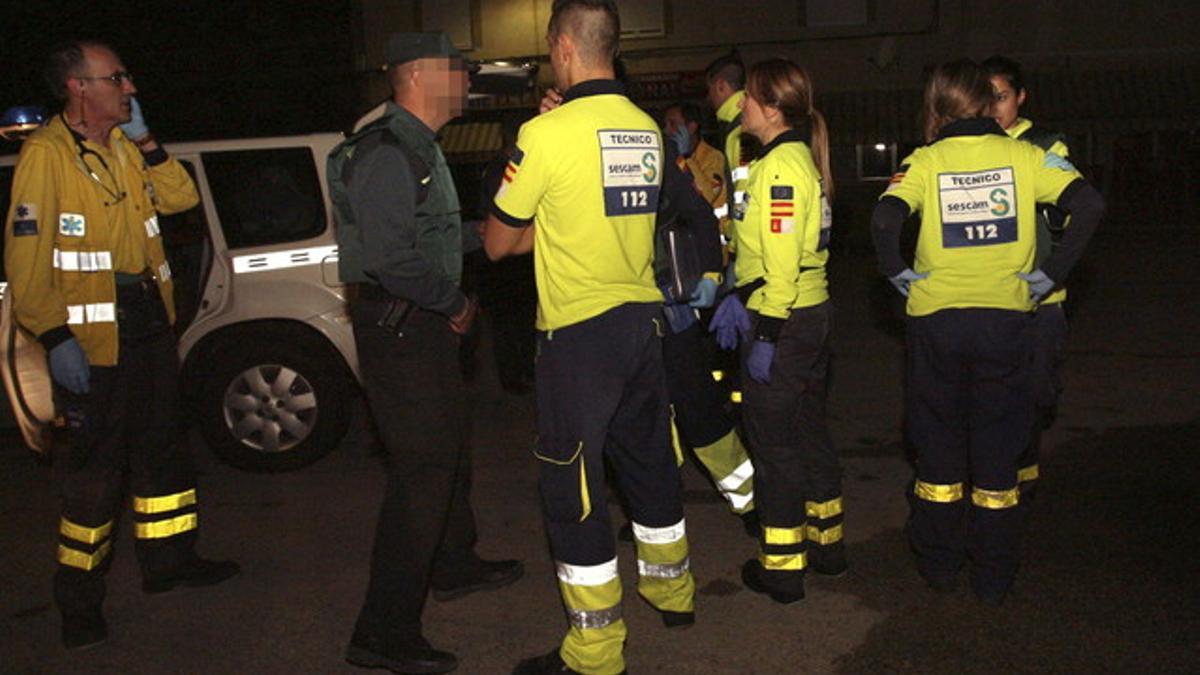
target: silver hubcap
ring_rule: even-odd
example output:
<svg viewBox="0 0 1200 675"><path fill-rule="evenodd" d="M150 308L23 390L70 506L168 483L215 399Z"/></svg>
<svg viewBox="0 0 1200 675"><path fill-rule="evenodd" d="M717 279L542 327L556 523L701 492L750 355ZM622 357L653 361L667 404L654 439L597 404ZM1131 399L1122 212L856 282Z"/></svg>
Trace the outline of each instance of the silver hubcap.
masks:
<svg viewBox="0 0 1200 675"><path fill-rule="evenodd" d="M285 452L300 444L312 433L317 421L317 400L312 384L298 372L280 365L259 365L244 371L231 382L224 395L224 415L229 432L243 444L265 453Z"/></svg>

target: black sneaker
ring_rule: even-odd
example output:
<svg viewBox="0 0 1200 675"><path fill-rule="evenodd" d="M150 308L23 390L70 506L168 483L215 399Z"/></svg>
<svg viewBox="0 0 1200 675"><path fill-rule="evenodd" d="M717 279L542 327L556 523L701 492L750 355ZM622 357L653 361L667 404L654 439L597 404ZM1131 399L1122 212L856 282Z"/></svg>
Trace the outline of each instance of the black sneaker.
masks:
<svg viewBox="0 0 1200 675"><path fill-rule="evenodd" d="M757 559L750 559L743 564L741 572L742 581L747 588L754 592L767 595L776 602L783 604L791 604L804 598L803 590L797 593L770 589L763 581L761 577L763 571L761 565Z"/></svg>
<svg viewBox="0 0 1200 675"><path fill-rule="evenodd" d="M450 601L480 591L497 589L513 583L523 576L523 564L516 560L489 561L477 559L465 568L465 572L456 575L451 579L431 584L433 597L439 601Z"/></svg>
<svg viewBox="0 0 1200 675"><path fill-rule="evenodd" d="M677 612L666 610L658 610L660 614L663 625L669 629L684 629L689 628L695 624L695 611Z"/></svg>
<svg viewBox="0 0 1200 675"><path fill-rule="evenodd" d="M108 636L107 624L98 607L92 610L74 613L63 613L62 618L62 640L65 647L71 650L82 650L96 646L106 641Z"/></svg>
<svg viewBox="0 0 1200 675"><path fill-rule="evenodd" d="M558 646L555 649L544 655L525 659L519 662L512 672L512 675L581 675L581 674L567 666L561 657ZM627 671L623 671L618 675L626 675Z"/></svg>
<svg viewBox="0 0 1200 675"><path fill-rule="evenodd" d="M457 659L453 654L435 649L423 640L403 647L393 646L386 647L374 640L354 639L346 649L345 658L348 663L359 667L388 669L396 673L419 675L437 674L449 672L457 668Z"/></svg>
<svg viewBox="0 0 1200 675"><path fill-rule="evenodd" d="M240 571L240 565L232 561L216 561L196 557L169 574L143 579L143 591L148 594L156 594L168 592L180 586L187 587L201 587L214 585L237 575Z"/></svg>

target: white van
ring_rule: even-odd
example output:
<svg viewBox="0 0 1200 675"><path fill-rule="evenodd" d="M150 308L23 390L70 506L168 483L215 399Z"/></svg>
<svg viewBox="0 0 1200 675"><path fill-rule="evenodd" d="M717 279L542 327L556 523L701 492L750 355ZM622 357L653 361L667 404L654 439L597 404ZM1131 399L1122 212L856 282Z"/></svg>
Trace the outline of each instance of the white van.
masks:
<svg viewBox="0 0 1200 675"><path fill-rule="evenodd" d="M207 443L226 461L243 469L271 472L297 468L315 461L336 447L348 428L350 398L357 383L357 358L343 290L337 275L337 250L325 177L325 157L343 137L338 134L168 144L166 148L193 174L202 202L188 212L159 218L175 285L182 389ZM49 446L54 417L45 357L38 343L12 325L8 302L3 303L0 342L0 366L13 412L30 448L44 453ZM16 155L0 156L0 213L7 214Z"/></svg>

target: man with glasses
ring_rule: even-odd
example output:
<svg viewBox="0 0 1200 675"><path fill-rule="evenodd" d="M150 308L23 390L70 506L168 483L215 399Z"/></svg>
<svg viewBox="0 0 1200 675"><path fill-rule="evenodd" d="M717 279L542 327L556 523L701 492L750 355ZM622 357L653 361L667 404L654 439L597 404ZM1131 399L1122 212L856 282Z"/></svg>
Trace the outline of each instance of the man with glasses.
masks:
<svg viewBox="0 0 1200 675"><path fill-rule="evenodd" d="M56 405L70 429L69 447L55 457L64 478L54 594L63 619L62 638L68 648L89 647L108 638L101 608L125 473L131 490L136 549L145 593L162 593L179 586L205 586L225 580L240 571L236 562L204 560L195 553L197 506L194 469L180 433L172 283L156 216L194 208L200 198L183 165L168 156L149 132L135 98L136 87L117 54L99 42L71 42L52 50L47 69L48 83L65 107L24 142L15 172L5 231L5 262L16 323L38 339L47 351Z"/></svg>

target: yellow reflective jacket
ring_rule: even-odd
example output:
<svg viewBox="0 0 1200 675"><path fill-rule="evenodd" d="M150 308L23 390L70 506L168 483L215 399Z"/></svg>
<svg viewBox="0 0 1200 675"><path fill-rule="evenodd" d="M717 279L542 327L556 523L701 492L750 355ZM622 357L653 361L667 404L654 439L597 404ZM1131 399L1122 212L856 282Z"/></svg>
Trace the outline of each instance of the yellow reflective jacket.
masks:
<svg viewBox="0 0 1200 675"><path fill-rule="evenodd" d="M200 201L194 183L182 165L173 158L149 167L138 149L118 127L112 130L108 149L75 137L59 115L24 141L14 173L11 206L6 218L4 259L15 319L23 329L40 338L66 327L80 342L92 365L115 366L118 353L115 271L136 273L147 268L154 273L170 320L175 321L171 279L156 215L176 213L193 207Z"/></svg>

